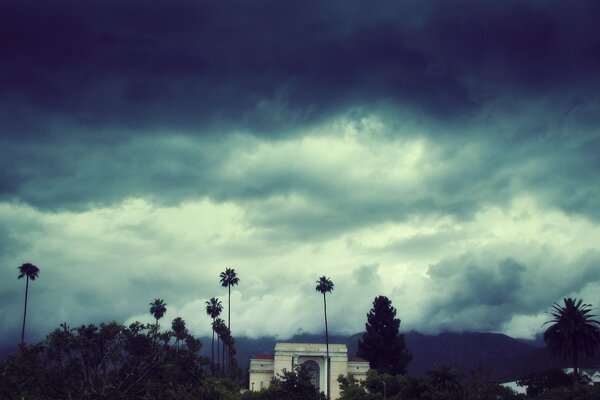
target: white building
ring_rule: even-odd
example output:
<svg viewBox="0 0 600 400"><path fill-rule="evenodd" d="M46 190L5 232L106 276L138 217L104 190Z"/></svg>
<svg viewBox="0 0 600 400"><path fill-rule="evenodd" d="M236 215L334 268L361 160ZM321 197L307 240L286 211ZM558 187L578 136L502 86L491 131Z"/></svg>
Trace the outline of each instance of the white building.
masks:
<svg viewBox="0 0 600 400"><path fill-rule="evenodd" d="M256 356L250 359L249 374L249 390L257 391L269 386L271 380L278 375L282 374L283 370L293 371L295 367L302 364L309 368L313 377L313 384L321 391L327 393L326 354L326 344L280 343L276 343L274 355L265 354ZM337 379L339 375L352 375L359 380L365 380L369 366L368 362L362 358L348 357L346 344L330 344L329 349L331 378L330 387L330 393L331 399L337 399L341 395Z"/></svg>

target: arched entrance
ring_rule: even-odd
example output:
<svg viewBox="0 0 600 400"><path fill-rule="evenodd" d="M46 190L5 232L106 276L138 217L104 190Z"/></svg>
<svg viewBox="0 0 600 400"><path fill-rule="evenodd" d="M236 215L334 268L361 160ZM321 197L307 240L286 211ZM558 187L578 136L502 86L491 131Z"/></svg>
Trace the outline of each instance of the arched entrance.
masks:
<svg viewBox="0 0 600 400"><path fill-rule="evenodd" d="M306 369L308 371L311 378L311 383L318 389L316 390L320 390L320 369L319 364L312 360L308 360L302 363L302 364Z"/></svg>

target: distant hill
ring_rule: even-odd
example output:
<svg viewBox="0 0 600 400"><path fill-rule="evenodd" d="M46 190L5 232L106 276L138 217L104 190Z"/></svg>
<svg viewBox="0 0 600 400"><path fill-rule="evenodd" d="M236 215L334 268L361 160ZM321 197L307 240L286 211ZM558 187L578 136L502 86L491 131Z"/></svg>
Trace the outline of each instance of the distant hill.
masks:
<svg viewBox="0 0 600 400"><path fill-rule="evenodd" d="M559 357L549 354L545 347L540 348L537 341L535 346L502 334L469 332L461 333L442 333L435 335L427 335L416 332L407 332L405 336L407 347L414 357L407 368L410 375L422 375L427 371L442 363L447 363L467 374L479 367L486 367L496 381L511 381L528 373L541 371L553 367L566 367L570 364ZM272 354L277 340L271 336L255 339L241 337L236 339L237 358L242 369L247 370L250 356L265 353ZM330 335L330 343L342 343L347 345L350 356L356 355L359 340L363 334L357 334L349 336ZM282 341L287 342L314 343L324 343L324 335L301 334ZM582 360L582 367L592 367L600 365L600 356L594 360ZM203 353L210 357L210 338L203 338Z"/></svg>
<svg viewBox="0 0 600 400"><path fill-rule="evenodd" d="M408 348L413 355L413 359L409 365L409 373L420 375L440 364L445 363L450 364L464 372L468 372L480 366L485 366L490 368L492 372L496 370L496 366L503 365L513 358L523 356L532 351L533 347L503 334L487 333L441 333L437 335L426 335L415 332L409 332L405 337Z"/></svg>

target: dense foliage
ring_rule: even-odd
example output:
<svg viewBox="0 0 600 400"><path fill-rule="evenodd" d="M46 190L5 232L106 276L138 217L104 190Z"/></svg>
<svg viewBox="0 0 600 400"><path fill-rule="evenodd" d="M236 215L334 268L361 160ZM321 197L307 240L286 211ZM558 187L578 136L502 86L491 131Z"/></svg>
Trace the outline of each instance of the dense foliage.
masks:
<svg viewBox="0 0 600 400"><path fill-rule="evenodd" d="M56 399L179 400L310 400L325 398L310 382L310 375L301 366L293 371L286 371L273 380L269 388L257 392L244 391L240 385L241 380L210 377L210 360L197 355L202 343L187 333L183 336L182 321L177 319L171 324L179 330L179 344L175 331L159 332L156 324L134 323L128 326L113 323L70 328L64 325L49 334L45 341L33 346L23 346L20 355L10 357L0 364L0 399L52 400ZM365 382L359 382L351 377L338 377L342 392L341 400L383 400L384 396L391 400L526 400L600 400L600 387L586 384L559 370L552 370L523 377L520 382L531 386L528 395L519 395L510 389L494 383L486 370L476 371L466 377L448 365L441 365L421 377L383 373L371 369Z"/></svg>
<svg viewBox="0 0 600 400"><path fill-rule="evenodd" d="M201 345L200 341L184 331L179 331L182 321L176 319L174 324L179 332L159 332L156 324L145 325L138 322L126 326L115 323L95 325L85 325L71 329L65 324L48 335L45 341L33 346L22 346L20 355L10 357L0 365L0 399L127 399L131 398L158 399L180 398L179 392L198 395L207 361L198 355Z"/></svg>
<svg viewBox="0 0 600 400"><path fill-rule="evenodd" d="M361 339L358 343L358 356L368 360L371 368L383 373L396 374L405 374L407 366L411 359L411 355L407 351L403 335L399 333L400 320L396 316L396 309L391 305L391 301L386 296L379 296L374 299L373 306L367 316L367 322L365 326L366 331Z"/></svg>
<svg viewBox="0 0 600 400"><path fill-rule="evenodd" d="M562 369L554 368L538 373L529 374L520 378L517 382L518 385L526 388L527 395L533 397L560 387L565 387L573 385L573 377L566 373Z"/></svg>
<svg viewBox="0 0 600 400"><path fill-rule="evenodd" d="M405 375L392 375L371 370L365 382L358 382L352 377L339 377L338 381L342 390L341 400L405 400L545 400L595 400L600 399L600 386L594 386L575 381L572 375L559 376L552 372L546 372L526 378L547 382L542 389L533 394L526 395L518 394L511 389L493 382L490 378L489 371L483 370L475 370L466 378L450 367L442 365L421 377L413 377ZM552 377L557 377L560 383L554 382Z"/></svg>

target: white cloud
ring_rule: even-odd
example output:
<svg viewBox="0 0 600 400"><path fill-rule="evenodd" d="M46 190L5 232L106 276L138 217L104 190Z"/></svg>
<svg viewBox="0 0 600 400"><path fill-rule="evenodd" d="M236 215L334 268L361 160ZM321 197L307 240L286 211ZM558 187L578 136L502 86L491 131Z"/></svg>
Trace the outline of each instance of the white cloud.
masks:
<svg viewBox="0 0 600 400"><path fill-rule="evenodd" d="M226 304L226 290L218 284L218 274L226 267L235 267L242 281L232 292L234 334L288 336L300 331L317 332L323 329L321 297L314 291L314 283L320 275L330 276L336 285L329 304L331 331L349 333L361 330L374 296L390 295L406 330L487 329L528 336L537 329L537 315L561 297L575 293L594 294L591 288L600 278L594 271L596 240L600 235L600 226L592 219L551 207L534 191L518 187L502 201L492 202L489 197L477 198L477 190L492 192L485 181L474 181L474 188L463 182L454 189L441 185L441 177L452 177L466 171L464 164L481 165L482 143L450 150L421 136L413 138L388 136L389 126L374 116L358 120L338 118L304 135L273 141L245 135L231 136L222 144L218 191L262 192L261 196L204 196L171 204L136 196L112 205L75 211L44 212L23 204L0 202L3 243L12 243L0 258L4 265L15 266L30 260L41 268L40 280L32 286L30 326L41 335L64 321L73 324L111 319L152 321L147 311L150 300L163 297L169 305L168 320L180 315L194 334L209 334L210 322L204 311L204 301L216 295ZM0 318L5 333L19 323L22 287L14 280L16 268L2 269L2 290L11 298ZM445 206L460 198L475 202L469 215L454 212ZM204 139L175 141L175 147L197 147ZM478 299L478 284L486 283L488 297ZM517 265L513 276L507 273L506 266ZM505 287L513 291L500 300Z"/></svg>

